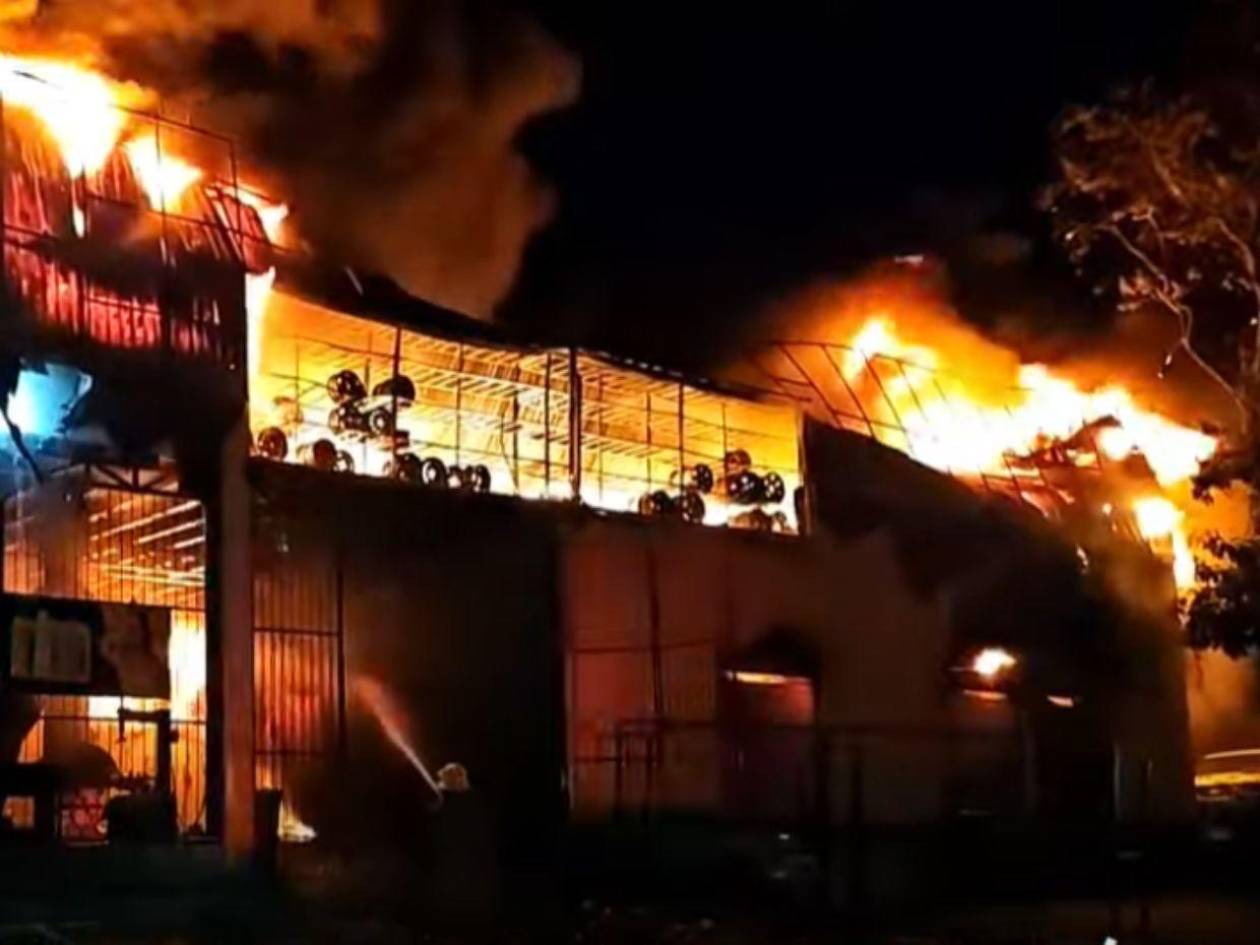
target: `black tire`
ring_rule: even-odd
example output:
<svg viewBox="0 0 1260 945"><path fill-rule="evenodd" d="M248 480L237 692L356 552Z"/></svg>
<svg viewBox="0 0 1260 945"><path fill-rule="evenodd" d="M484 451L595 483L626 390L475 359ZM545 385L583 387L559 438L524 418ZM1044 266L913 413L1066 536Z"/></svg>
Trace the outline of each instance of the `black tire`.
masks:
<svg viewBox="0 0 1260 945"><path fill-rule="evenodd" d="M730 477L726 480L726 493L729 500L738 504L750 505L760 502L764 493L764 484L761 478L754 473L745 470Z"/></svg>
<svg viewBox="0 0 1260 945"><path fill-rule="evenodd" d="M393 434L396 426L394 414L391 408L387 406L380 406L371 411L367 418L367 428L372 435L379 437L387 437Z"/></svg>
<svg viewBox="0 0 1260 945"><path fill-rule="evenodd" d="M782 502L786 495L786 486L781 476L775 472L769 472L762 478L764 501L772 503Z"/></svg>
<svg viewBox="0 0 1260 945"><path fill-rule="evenodd" d="M715 484L715 476L712 468L706 464L697 464L694 468L693 475L694 483L696 488L700 493L707 494L711 493Z"/></svg>
<svg viewBox="0 0 1260 945"><path fill-rule="evenodd" d="M374 385L372 392L374 397L391 398L395 399L400 406L409 406L416 400L416 389L413 381L404 375L395 375Z"/></svg>
<svg viewBox="0 0 1260 945"><path fill-rule="evenodd" d="M699 492L689 489L680 496L676 503L681 518L688 523L697 524L703 523L706 510L705 504Z"/></svg>
<svg viewBox="0 0 1260 945"><path fill-rule="evenodd" d="M339 404L355 402L364 399L367 395L367 391L363 382L355 372L350 370L343 370L335 373L328 380L326 387L327 393L333 402Z"/></svg>
<svg viewBox="0 0 1260 945"><path fill-rule="evenodd" d="M338 449L330 439L321 438L299 449L299 455L304 464L322 471L333 471L336 464Z"/></svg>
<svg viewBox="0 0 1260 945"><path fill-rule="evenodd" d="M271 460L282 461L288 456L288 439L284 431L277 427L267 427L260 431L255 441L255 450L258 455Z"/></svg>
<svg viewBox="0 0 1260 945"><path fill-rule="evenodd" d="M396 459L388 461L385 468L385 475L407 482L420 483L422 476L422 464L419 458L413 453L407 452L398 455Z"/></svg>
<svg viewBox="0 0 1260 945"><path fill-rule="evenodd" d="M445 488L448 483L448 471L444 463L438 457L427 457L420 462L420 474L419 481L423 484L430 487Z"/></svg>
<svg viewBox="0 0 1260 945"><path fill-rule="evenodd" d="M329 413L327 422L329 430L336 435L343 435L361 433L367 429L367 420L352 402L344 402L333 408Z"/></svg>

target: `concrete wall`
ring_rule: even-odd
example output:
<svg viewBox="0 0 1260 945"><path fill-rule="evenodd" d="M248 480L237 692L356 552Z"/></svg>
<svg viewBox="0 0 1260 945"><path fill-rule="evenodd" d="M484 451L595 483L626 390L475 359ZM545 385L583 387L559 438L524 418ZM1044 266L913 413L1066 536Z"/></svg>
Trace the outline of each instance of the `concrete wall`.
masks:
<svg viewBox="0 0 1260 945"><path fill-rule="evenodd" d="M829 736L809 806L833 823L923 824L973 806L1001 813L1042 811L1050 818L1186 818L1190 812L1187 719L1168 569L1142 548L1110 549L1083 569L1071 539L1024 506L985 497L865 438L816 427L806 433L814 532L805 538L788 538L589 515L561 543L559 613L566 641L570 766L575 813L587 819L646 808L735 817L723 780L731 748L722 708L723 672L746 646L784 630L817 654L817 726ZM1021 682L1011 702L983 702L964 694L955 668L976 646L1005 645L1021 658ZM793 791L800 772L777 772L785 793ZM1073 695L1075 708L1054 707L1047 695Z"/></svg>
<svg viewBox="0 0 1260 945"><path fill-rule="evenodd" d="M650 799L651 805L710 814L722 812L720 673L744 650L776 631L787 631L816 651L819 659L817 725L837 733L863 731L864 816L871 822L910 823L938 819L952 762L968 750L948 733L989 729L988 744L1009 752L1013 743L1010 712L1001 706L980 706L955 697L948 674L952 634L946 597L914 590L899 564L890 535L884 530L846 541L827 533L808 539L782 538L622 519L591 519L575 530L562 545L560 613L570 651L567 672L573 800L579 817L601 816L617 805L632 809ZM841 823L853 806L850 740L837 736L827 753L830 818ZM658 708L671 732L665 739L666 758L647 786L644 766L630 759L644 750L628 720L652 720ZM619 724L623 762L619 797L615 781ZM660 644L659 693L653 672L653 635Z"/></svg>

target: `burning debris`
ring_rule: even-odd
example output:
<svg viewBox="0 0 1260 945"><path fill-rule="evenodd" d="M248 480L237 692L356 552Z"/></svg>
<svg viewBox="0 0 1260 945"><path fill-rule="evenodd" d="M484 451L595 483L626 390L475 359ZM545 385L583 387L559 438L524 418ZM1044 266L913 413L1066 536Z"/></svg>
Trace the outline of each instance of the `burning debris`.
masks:
<svg viewBox="0 0 1260 945"><path fill-rule="evenodd" d="M1172 562L1177 586L1185 592L1195 585L1195 562L1191 549L1192 479L1217 450L1218 438L1140 404L1131 389L1115 382L1091 388L1043 364L1023 364L1010 352L982 339L915 294L892 282L843 305L829 318L824 306L814 317L819 342L784 342L763 353L760 364L780 388L832 423L871 436L933 468L1032 505L1050 517L1093 518L1105 529L1142 538Z"/></svg>

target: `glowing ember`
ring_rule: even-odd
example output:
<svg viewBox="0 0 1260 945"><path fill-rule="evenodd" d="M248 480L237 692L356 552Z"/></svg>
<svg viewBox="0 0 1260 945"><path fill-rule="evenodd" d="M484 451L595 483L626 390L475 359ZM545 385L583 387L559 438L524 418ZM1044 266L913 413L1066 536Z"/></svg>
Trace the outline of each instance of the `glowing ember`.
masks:
<svg viewBox="0 0 1260 945"><path fill-rule="evenodd" d="M155 133L130 140L124 147L133 169L152 207L166 209L174 207L186 189L203 176L200 169L181 160L161 149Z"/></svg>
<svg viewBox="0 0 1260 945"><path fill-rule="evenodd" d="M964 689L963 693L966 697L980 702L997 703L1006 702L1009 698L1006 693L992 690L972 689Z"/></svg>
<svg viewBox="0 0 1260 945"><path fill-rule="evenodd" d="M789 682L792 677L777 673L744 671L730 671L727 675L732 681L752 685L780 685Z"/></svg>
<svg viewBox="0 0 1260 945"><path fill-rule="evenodd" d="M280 840L290 843L307 843L317 839L317 833L315 829L302 821L288 804L282 800L280 807L277 835Z"/></svg>
<svg viewBox="0 0 1260 945"><path fill-rule="evenodd" d="M1009 652L1001 648L990 647L983 649L976 654L971 663L971 669L978 675L990 681L994 680L1001 674L1014 667L1017 662L1014 656Z"/></svg>
<svg viewBox="0 0 1260 945"><path fill-rule="evenodd" d="M28 110L37 117L57 143L68 171L73 175L92 173L100 169L118 141L126 122L126 114L117 107L123 99L136 99L139 90L112 82L97 74L72 64L41 59L23 58L0 54L0 92L6 105Z"/></svg>

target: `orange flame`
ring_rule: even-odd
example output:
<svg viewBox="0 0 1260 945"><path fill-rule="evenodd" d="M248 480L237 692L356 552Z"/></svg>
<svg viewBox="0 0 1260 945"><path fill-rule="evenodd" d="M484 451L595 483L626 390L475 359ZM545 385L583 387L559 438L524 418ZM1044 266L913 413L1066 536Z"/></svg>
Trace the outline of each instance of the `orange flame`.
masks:
<svg viewBox="0 0 1260 945"><path fill-rule="evenodd" d="M268 304L271 297L277 270L274 266L261 273L246 273L245 302L247 327L248 376L253 379L260 372L265 318Z"/></svg>
<svg viewBox="0 0 1260 945"><path fill-rule="evenodd" d="M269 240L275 244L279 243L283 224L289 214L289 207L286 203L270 201L248 187L238 188L237 194L240 202L253 208L257 213L261 224Z"/></svg>
<svg viewBox="0 0 1260 945"><path fill-rule="evenodd" d="M200 169L183 161L160 148L156 134L148 134L127 142L124 148L138 181L145 192L151 207L170 210L175 207L186 190L204 175Z"/></svg>
<svg viewBox="0 0 1260 945"><path fill-rule="evenodd" d="M118 107L123 101L140 97L137 88L116 83L86 69L68 63L0 54L0 93L6 106L22 108L34 114L57 142L67 169L73 175L92 173L100 169L115 146L126 124L127 114Z"/></svg>
<svg viewBox="0 0 1260 945"><path fill-rule="evenodd" d="M1004 649L993 647L980 650L972 660L971 667L974 672L988 680L993 680L1002 673L1013 668L1018 663L1013 655Z"/></svg>
<svg viewBox="0 0 1260 945"><path fill-rule="evenodd" d="M274 266L263 272L246 274L247 349L249 358L248 377L255 378L260 370L265 318L276 276L276 270ZM265 233L272 244L279 245L284 223L290 211L286 203L270 201L251 188L241 187L236 191L240 202L255 209Z"/></svg>
<svg viewBox="0 0 1260 945"><path fill-rule="evenodd" d="M1166 542L1173 561L1174 577L1179 588L1193 587L1196 577L1195 561L1183 525L1184 513L1164 496L1148 496L1133 500L1132 509L1140 534L1148 540L1155 542Z"/></svg>
<svg viewBox="0 0 1260 945"><path fill-rule="evenodd" d="M1048 440L1067 440L1087 425L1104 420L1097 439L1098 450L1108 459L1121 460L1136 452L1145 458L1160 488L1182 487L1217 450L1217 439L1138 405L1129 391L1117 384L1087 391L1041 364L1018 366L1015 388L998 395L983 385L953 386L947 403L934 373L944 367L941 351L926 344L905 342L888 314L870 316L845 342L848 349L839 366L847 384L861 395L868 381L889 404L906 432L905 444L893 443L925 464L955 475L1004 475L1008 457L1029 455ZM1195 578L1194 560L1183 524L1183 512L1165 495L1134 498L1131 510L1141 536L1162 546L1172 561L1178 588L1192 588ZM884 356L904 363L905 369L880 378L872 360Z"/></svg>
<svg viewBox="0 0 1260 945"><path fill-rule="evenodd" d="M317 839L317 830L301 820L293 809L286 801L282 800L280 806L277 835L280 840L290 843L307 843Z"/></svg>
<svg viewBox="0 0 1260 945"><path fill-rule="evenodd" d="M1138 407L1127 390L1115 385L1088 393L1040 364L1023 365L1018 371L1018 388L1008 403L989 404L964 393L951 395L949 404L944 404L930 374L913 368L940 369L942 359L935 349L902 341L887 316L874 316L850 339L842 370L848 383L858 383L873 357L884 356L906 362L912 369L883 384L885 393L904 425L915 457L926 464L955 474L1001 473L1005 455L1031 453L1043 438L1066 439L1090 423L1111 417L1115 422L1099 445L1110 458L1118 459L1135 450L1144 454L1161 485L1168 486L1191 477L1216 450L1215 438Z"/></svg>

